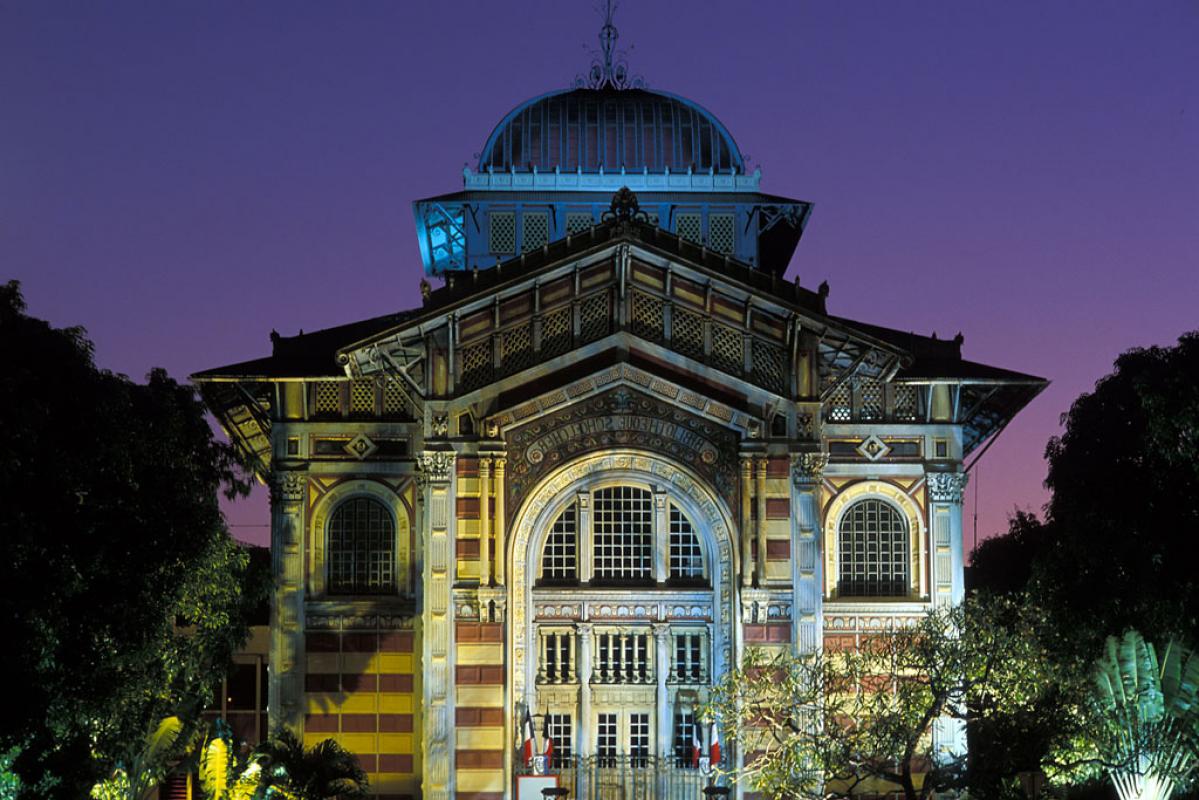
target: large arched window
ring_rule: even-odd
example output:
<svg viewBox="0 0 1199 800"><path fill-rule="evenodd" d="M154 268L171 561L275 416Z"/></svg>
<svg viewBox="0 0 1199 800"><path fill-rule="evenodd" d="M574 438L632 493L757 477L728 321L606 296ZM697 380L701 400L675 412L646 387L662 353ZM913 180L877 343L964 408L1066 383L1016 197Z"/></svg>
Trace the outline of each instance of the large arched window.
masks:
<svg viewBox="0 0 1199 800"><path fill-rule="evenodd" d="M635 486L622 485L596 489L590 493L590 502L582 506L575 501L567 505L555 520L547 533L541 556L540 585L574 585L582 580L596 586L645 585L663 581L678 585L707 585L708 577L699 534L683 511L647 489ZM656 572L656 552L663 552L662 575Z"/></svg>
<svg viewBox="0 0 1199 800"><path fill-rule="evenodd" d="M328 592L332 594L376 594L389 593L395 591L395 526L390 511L379 501L366 497L356 497L343 502L334 510L329 524L328 543Z"/></svg>
<svg viewBox="0 0 1199 800"><path fill-rule="evenodd" d="M839 532L839 573L838 594L843 597L852 596L907 596L909 592L909 574L910 552L908 528L902 514L890 504L878 499L863 499L851 505L841 518Z"/></svg>

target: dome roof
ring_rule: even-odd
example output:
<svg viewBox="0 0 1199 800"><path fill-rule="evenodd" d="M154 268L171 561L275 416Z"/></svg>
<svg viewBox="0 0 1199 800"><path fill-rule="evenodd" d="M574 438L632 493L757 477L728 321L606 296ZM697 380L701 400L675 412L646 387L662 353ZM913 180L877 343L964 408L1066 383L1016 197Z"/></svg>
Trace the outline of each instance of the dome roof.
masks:
<svg viewBox="0 0 1199 800"><path fill-rule="evenodd" d="M478 172L554 172L625 172L676 173L682 172L744 174L744 162L738 146L724 125L712 114L694 102L665 92L607 86L600 88L578 88L545 94L519 105L505 116L488 138L479 160Z"/></svg>

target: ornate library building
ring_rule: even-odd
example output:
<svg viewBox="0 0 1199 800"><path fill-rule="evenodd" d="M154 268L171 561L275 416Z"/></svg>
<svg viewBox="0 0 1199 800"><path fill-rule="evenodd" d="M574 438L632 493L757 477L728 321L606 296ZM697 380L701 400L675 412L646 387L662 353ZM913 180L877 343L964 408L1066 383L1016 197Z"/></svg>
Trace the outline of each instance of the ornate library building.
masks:
<svg viewBox="0 0 1199 800"><path fill-rule="evenodd" d="M1045 380L964 359L961 339L938 339L852 320L852 308L832 308L827 285L811 288L783 278L811 215L812 203L764 192L727 127L697 102L641 85L612 54L616 33L608 18L594 66L571 87L523 101L497 122L459 191L413 202L424 272L420 307L296 336L271 335L271 356L193 375L211 409L271 488L274 574L267 678L270 722L300 731L308 744L332 737L358 756L378 797L489 800L537 797L548 780L577 797L696 796L708 782L710 730L696 717L712 686L750 648L835 649L963 596L962 502L967 462L1045 386ZM721 766L732 771L748 754L725 746Z"/></svg>

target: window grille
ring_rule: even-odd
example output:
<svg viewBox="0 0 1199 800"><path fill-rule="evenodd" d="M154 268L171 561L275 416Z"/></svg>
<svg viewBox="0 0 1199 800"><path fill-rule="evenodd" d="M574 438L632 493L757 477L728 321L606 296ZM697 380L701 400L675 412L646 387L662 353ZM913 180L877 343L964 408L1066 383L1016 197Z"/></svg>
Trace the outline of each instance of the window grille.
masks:
<svg viewBox="0 0 1199 800"><path fill-rule="evenodd" d="M501 255L510 255L515 253L516 235L515 212L498 212L492 211L489 215L489 251L494 254Z"/></svg>
<svg viewBox="0 0 1199 800"><path fill-rule="evenodd" d="M502 370L505 375L512 374L526 368L533 363L533 354L531 325L520 325L508 329L502 335L501 360Z"/></svg>
<svg viewBox="0 0 1199 800"><path fill-rule="evenodd" d="M712 365L724 371L741 375L744 365L743 336L741 332L723 325L715 324L712 327L712 344L711 361Z"/></svg>
<svg viewBox="0 0 1199 800"><path fill-rule="evenodd" d="M672 673L674 680L680 683L701 683L704 678L704 635L699 632L674 634L674 663Z"/></svg>
<svg viewBox="0 0 1199 800"><path fill-rule="evenodd" d="M553 683L566 683L573 680L572 656L573 650L573 635L564 632L542 634L541 671L542 682Z"/></svg>
<svg viewBox="0 0 1199 800"><path fill-rule="evenodd" d="M529 252L540 248L549 242L549 226L548 213L525 213L522 217L522 252Z"/></svg>
<svg viewBox="0 0 1199 800"><path fill-rule="evenodd" d="M403 392L398 383L399 378L389 378L384 383L382 395L382 401L383 413L386 415L396 415L403 414L406 410L406 404Z"/></svg>
<svg viewBox="0 0 1199 800"><path fill-rule="evenodd" d="M694 712L690 711L676 711L674 718L674 745L675 767L689 769L693 768L693 736L695 732L696 722Z"/></svg>
<svg viewBox="0 0 1199 800"><path fill-rule="evenodd" d="M852 420L852 405L849 381L845 381L830 396L826 409L827 417L831 422L847 422Z"/></svg>
<svg viewBox="0 0 1199 800"><path fill-rule="evenodd" d="M862 378L858 384L859 398L859 418L863 421L877 421L883 419L884 414L883 391L883 383L877 379Z"/></svg>
<svg viewBox="0 0 1199 800"><path fill-rule="evenodd" d="M670 576L671 580L688 581L702 580L704 576L703 557L698 538L690 522L677 507L670 507Z"/></svg>
<svg viewBox="0 0 1199 800"><path fill-rule="evenodd" d="M607 292L600 292L582 300L580 308L580 338L582 342L590 342L608 335L610 328L609 301Z"/></svg>
<svg viewBox="0 0 1199 800"><path fill-rule="evenodd" d="M889 504L880 500L866 499L853 504L842 517L839 533L839 596L906 596L909 591L909 537L906 523L899 511Z"/></svg>
<svg viewBox="0 0 1199 800"><path fill-rule="evenodd" d="M904 384L893 384L894 400L894 416L897 421L910 422L916 422L918 418L917 390L915 386Z"/></svg>
<svg viewBox="0 0 1199 800"><path fill-rule="evenodd" d="M315 383L314 402L314 410L316 415L323 416L341 415L341 396L340 383L329 381Z"/></svg>
<svg viewBox="0 0 1199 800"><path fill-rule="evenodd" d="M630 713L629 718L629 744L630 766L637 767L643 767L647 766L649 754L649 713Z"/></svg>
<svg viewBox="0 0 1199 800"><path fill-rule="evenodd" d="M701 216L699 213L681 213L676 216L676 234L681 238L699 244L703 242Z"/></svg>
<svg viewBox="0 0 1199 800"><path fill-rule="evenodd" d="M350 414L357 416L368 416L374 414L375 396L375 386L373 381L360 379L351 381L350 386Z"/></svg>
<svg viewBox="0 0 1199 800"><path fill-rule="evenodd" d="M596 753L599 766L614 766L617 752L617 715L613 713L599 713L597 717Z"/></svg>
<svg viewBox="0 0 1199 800"><path fill-rule="evenodd" d="M574 582L577 578L577 507L572 503L556 520L551 530L543 551L542 578L546 583L561 582Z"/></svg>
<svg viewBox="0 0 1199 800"><path fill-rule="evenodd" d="M550 357L569 351L571 347L572 335L571 308L567 307L545 314L542 320L541 347L540 352L543 357Z"/></svg>
<svg viewBox="0 0 1199 800"><path fill-rule="evenodd" d="M672 332L671 345L673 349L682 354L698 360L702 359L704 354L704 335L703 318L699 314L684 310L676 305L672 311Z"/></svg>
<svg viewBox="0 0 1199 800"><path fill-rule="evenodd" d="M547 717L549 733L554 743L551 767L559 768L569 765L573 751L573 740L572 719L570 714L548 714Z"/></svg>
<svg viewBox="0 0 1199 800"><path fill-rule="evenodd" d="M761 386L778 394L783 394L785 387L785 352L782 348L754 338L752 345L752 369L754 382Z"/></svg>
<svg viewBox="0 0 1199 800"><path fill-rule="evenodd" d="M328 591L332 594L379 594L394 591L395 538L393 521L389 511L383 504L371 498L359 497L344 502L335 509L329 525L328 548Z"/></svg>
<svg viewBox="0 0 1199 800"><path fill-rule="evenodd" d="M461 380L463 389L470 391L486 384L491 381L493 373L493 363L492 344L490 339L485 339L479 343L462 348L461 352L462 376Z"/></svg>
<svg viewBox="0 0 1199 800"><path fill-rule="evenodd" d="M591 213L587 212L568 212L566 215L566 234L573 235L587 231L593 224L593 217Z"/></svg>
<svg viewBox="0 0 1199 800"><path fill-rule="evenodd" d="M730 255L734 252L735 236L735 222L733 214L710 214L709 219L708 247L715 252Z"/></svg>
<svg viewBox="0 0 1199 800"><path fill-rule="evenodd" d="M598 665L599 669L598 682L605 684L628 684L649 683L652 679L649 667L648 635L627 633L600 633L597 638Z"/></svg>
<svg viewBox="0 0 1199 800"><path fill-rule="evenodd" d="M634 334L650 341L660 341L664 335L664 302L656 297L639 292L632 292L632 299L631 329Z"/></svg>
<svg viewBox="0 0 1199 800"><path fill-rule="evenodd" d="M593 512L594 516L593 549L594 578L601 581L618 582L640 582L652 580L653 528L653 506L651 492L635 487L622 486L596 490L594 494Z"/></svg>

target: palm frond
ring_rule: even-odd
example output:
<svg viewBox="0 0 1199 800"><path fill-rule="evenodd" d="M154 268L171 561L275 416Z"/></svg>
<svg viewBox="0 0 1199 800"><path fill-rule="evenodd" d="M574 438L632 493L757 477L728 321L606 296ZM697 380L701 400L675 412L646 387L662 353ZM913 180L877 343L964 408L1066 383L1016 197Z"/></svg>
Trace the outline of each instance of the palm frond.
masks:
<svg viewBox="0 0 1199 800"><path fill-rule="evenodd" d="M183 724L180 718L176 716L171 716L163 719L147 739L146 754L147 760L157 761L165 757L175 746L179 739L183 729Z"/></svg>
<svg viewBox="0 0 1199 800"><path fill-rule="evenodd" d="M200 757L199 770L200 779L206 795L211 798L218 799L224 797L229 788L230 758L229 748L226 741L220 737L213 737L203 750Z"/></svg>

